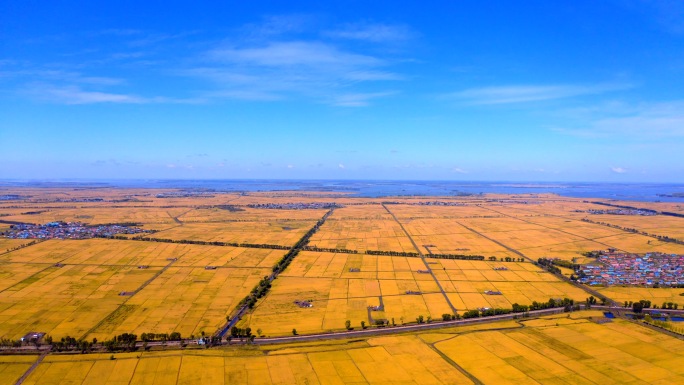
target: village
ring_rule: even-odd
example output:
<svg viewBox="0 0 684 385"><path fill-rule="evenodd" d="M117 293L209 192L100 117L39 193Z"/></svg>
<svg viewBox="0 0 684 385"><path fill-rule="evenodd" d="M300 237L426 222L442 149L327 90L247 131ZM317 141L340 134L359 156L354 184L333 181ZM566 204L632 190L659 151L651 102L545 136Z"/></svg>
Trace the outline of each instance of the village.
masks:
<svg viewBox="0 0 684 385"><path fill-rule="evenodd" d="M592 209L587 210L586 212L593 215L626 215L649 216L653 216L657 215L657 212L653 210L643 209L637 209L621 208L619 209L608 209L604 210Z"/></svg>
<svg viewBox="0 0 684 385"><path fill-rule="evenodd" d="M600 253L597 259L598 264L583 265L579 271L579 281L589 285L607 285L654 286L684 286L684 255L657 253L649 253L642 255L616 252Z"/></svg>
<svg viewBox="0 0 684 385"><path fill-rule="evenodd" d="M12 239L83 239L101 237L109 237L120 234L132 234L149 233L153 231L120 224L92 225L88 225L78 222L63 222L58 221L46 223L42 225L36 224L11 224L9 230L0 233L0 236Z"/></svg>

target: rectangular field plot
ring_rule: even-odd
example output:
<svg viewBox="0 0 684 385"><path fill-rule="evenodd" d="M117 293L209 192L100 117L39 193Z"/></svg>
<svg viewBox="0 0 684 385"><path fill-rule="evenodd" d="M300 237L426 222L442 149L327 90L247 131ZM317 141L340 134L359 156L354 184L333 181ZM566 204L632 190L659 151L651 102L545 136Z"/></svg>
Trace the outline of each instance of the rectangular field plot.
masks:
<svg viewBox="0 0 684 385"><path fill-rule="evenodd" d="M600 292L609 298L621 303L625 301L631 301L650 300L654 305L661 306L663 302L672 302L678 304L680 309L684 308L684 288L655 288L633 287L624 287L610 286L612 287L599 288L595 288Z"/></svg>
<svg viewBox="0 0 684 385"><path fill-rule="evenodd" d="M156 233L150 237L154 238L180 240L190 240L197 241L266 244L273 244L287 246L292 246L308 231L315 225L316 220L306 221L266 222L234 222L212 223L192 223Z"/></svg>
<svg viewBox="0 0 684 385"><path fill-rule="evenodd" d="M37 360L38 356L34 355L28 356L0 356L0 385L14 385L25 372L30 368L33 363Z"/></svg>
<svg viewBox="0 0 684 385"><path fill-rule="evenodd" d="M671 237L677 239L684 240L684 218L660 215L654 216L618 215L591 215L587 218L599 222L603 222L627 228L632 228L652 234Z"/></svg>
<svg viewBox="0 0 684 385"><path fill-rule="evenodd" d="M475 205L470 204L461 206L438 206L416 205L405 205L400 204L396 205L387 205L391 212L401 221L412 219L427 219L431 218L438 219L451 219L479 217L496 217L500 215ZM439 197L434 200L443 201Z"/></svg>
<svg viewBox="0 0 684 385"><path fill-rule="evenodd" d="M96 337L101 340L123 333L134 333L139 335L145 332L162 333L180 332L182 336L188 337L192 334L198 335L203 331L211 334L226 321L226 317L262 278L272 271L267 268L219 268L215 270L207 270L202 268L178 267L172 266L165 271L144 288L131 297L125 304L90 333L87 338Z"/></svg>
<svg viewBox="0 0 684 385"><path fill-rule="evenodd" d="M435 347L452 359L460 366L486 384L557 383L565 383L565 379L572 378L572 383L585 384L624 384L631 383L668 384L684 382L684 370L679 364L683 359L684 342L645 328L620 320L601 325L581 319L571 320L560 318L535 327L537 321L531 321L530 327L508 331L487 331L461 335L446 341L435 343Z"/></svg>
<svg viewBox="0 0 684 385"><path fill-rule="evenodd" d="M189 210L190 209L166 208L143 208L137 207L133 209L129 208L93 207L85 208L64 208L44 210L38 214L28 215L15 215L4 217L5 220L41 224L54 221L77 222L92 224L123 223L137 223L149 225L148 227L155 228L151 225L167 225L175 223L173 218Z"/></svg>
<svg viewBox="0 0 684 385"><path fill-rule="evenodd" d="M427 254L431 252L435 254L460 254L505 257L520 258L516 254L490 240L479 235L463 227L453 220L443 219L429 219L425 220L402 220L404 226L409 233L420 248L423 253Z"/></svg>
<svg viewBox="0 0 684 385"><path fill-rule="evenodd" d="M260 249L253 249L168 243L98 239L87 240L50 240L0 256L0 263L5 262L20 264L52 264L61 263L69 265L75 264L80 265L152 266L167 266L171 260L178 259L177 266L198 266L263 267L272 267L286 251L282 250Z"/></svg>
<svg viewBox="0 0 684 385"><path fill-rule="evenodd" d="M123 291L134 291L158 272L160 268L139 269L132 267L93 266L66 265L62 267L47 267L0 292L0 337L16 339L31 331L48 333L58 338L68 335L78 338L126 301L127 297L118 295Z"/></svg>
<svg viewBox="0 0 684 385"><path fill-rule="evenodd" d="M13 249L27 244L34 240L28 239L14 239L0 238L0 254L8 252ZM0 232L3 232L2 228L0 228Z"/></svg>
<svg viewBox="0 0 684 385"><path fill-rule="evenodd" d="M269 347L270 354L263 354L258 350L246 355L233 352L188 350L171 352L144 352L115 354L112 361L109 354L95 354L71 356L65 359L59 356L47 356L23 384L99 384L108 385L131 384L135 385L152 384L172 385L177 384L281 384L342 384L346 383L371 384L393 383L410 385L429 384L472 384L467 378L415 335L378 338L339 346L332 352L327 346L302 350L283 347Z"/></svg>
<svg viewBox="0 0 684 385"><path fill-rule="evenodd" d="M364 204L362 205L350 205L340 208L335 209L333 215L329 217L329 219L340 220L368 220L372 219L383 220L393 220L392 216L387 212L381 204Z"/></svg>
<svg viewBox="0 0 684 385"><path fill-rule="evenodd" d="M246 207L237 207L238 211L232 211L218 208L196 209L185 212L178 219L184 223L207 222L238 221L252 221L275 222L280 221L284 222L293 221L318 221L328 210L324 209L298 210L264 209L258 209Z"/></svg>
<svg viewBox="0 0 684 385"><path fill-rule="evenodd" d="M332 220L329 218L325 223L310 240L310 245L322 248L345 249L356 250L363 253L367 250L375 250L405 252L415 252L415 249L399 225L393 219L381 220L372 219L366 220Z"/></svg>
<svg viewBox="0 0 684 385"><path fill-rule="evenodd" d="M288 335L294 327L300 334L343 329L346 320L350 320L357 329L364 320L367 326L378 319L412 322L420 315L439 318L445 313L452 313L451 309L432 276L417 271L427 269L420 258L376 256L357 254L302 252L275 282L269 294L258 303L253 313L243 320L242 325L248 325L254 329L261 328L269 335ZM294 301L312 300L312 307L299 307ZM369 310L368 306L382 306L379 310Z"/></svg>
<svg viewBox="0 0 684 385"><path fill-rule="evenodd" d="M530 305L533 301L545 302L552 298L562 298L566 297L577 300L582 300L587 297L584 291L560 280L551 274L527 262L521 263L507 263L483 261L435 260L440 264L433 264L432 269L452 303L459 311L484 307L497 308L511 308L511 304ZM501 295L488 295L485 291L501 292ZM508 270L494 270L495 267L504 267Z"/></svg>

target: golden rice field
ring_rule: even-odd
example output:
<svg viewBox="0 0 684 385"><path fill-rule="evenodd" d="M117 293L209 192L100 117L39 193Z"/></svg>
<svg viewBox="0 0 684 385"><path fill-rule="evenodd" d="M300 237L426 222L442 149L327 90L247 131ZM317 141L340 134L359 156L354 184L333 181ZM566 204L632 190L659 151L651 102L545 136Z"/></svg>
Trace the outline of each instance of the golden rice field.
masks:
<svg viewBox="0 0 684 385"><path fill-rule="evenodd" d="M14 385L19 378L28 370L33 363L37 360L38 356L34 355L18 356L10 356L0 355L0 385Z"/></svg>
<svg viewBox="0 0 684 385"><path fill-rule="evenodd" d="M419 315L440 319L444 313L454 313L431 275L417 272L426 268L421 258L377 256L358 254L302 252L274 284L272 290L240 324L255 329L260 328L268 336L289 335L294 327L301 334L305 334L344 329L345 321L350 319L353 327L359 328L363 320L368 326L376 319L394 320L396 324L413 323ZM578 300L586 299L586 293L529 263L505 263L499 262L426 259L449 299L458 312L484 307L497 308L510 308L513 303L528 305L534 301L545 302L552 298L571 298ZM295 300L313 300L313 308L299 307ZM368 306L380 306L380 297L385 311L368 311ZM486 295L486 290L501 291L503 295ZM493 268L504 266L509 270L498 271ZM408 290L420 294L407 294ZM356 273L349 269L360 269Z"/></svg>
<svg viewBox="0 0 684 385"><path fill-rule="evenodd" d="M192 223L215 222L242 221L269 222L311 221L317 221L329 210L321 209L293 210L259 209L244 207L239 207L240 211L233 211L217 208L196 209L188 211L177 218L185 224Z"/></svg>
<svg viewBox="0 0 684 385"><path fill-rule="evenodd" d="M102 339L126 332L144 332L167 333L177 331L187 336L205 331L214 332L237 304L271 268L282 255L282 250L234 248L148 242L92 239L88 240L50 240L0 256L0 337L16 339L31 331L48 333L58 338L68 335ZM217 270L205 270L205 266L217 266ZM129 296L120 296L121 292L136 293Z"/></svg>
<svg viewBox="0 0 684 385"><path fill-rule="evenodd" d="M684 288L653 288L631 287L621 287L613 286L611 287L597 287L596 290L612 299L621 303L625 301L630 301L649 300L660 308L663 302L671 302L679 304L679 309L684 309Z"/></svg>
<svg viewBox="0 0 684 385"><path fill-rule="evenodd" d="M316 218L316 220L302 221L270 222L248 222L194 223L185 224L152 234L150 237L163 239L237 243L270 244L292 246L321 218Z"/></svg>
<svg viewBox="0 0 684 385"><path fill-rule="evenodd" d="M78 208L48 209L47 211L31 215L15 215L3 217L4 220L32 223L45 223L53 221L78 222L97 224L132 222L150 225L174 224L174 217L182 214L191 209L185 208L134 208L84 207Z"/></svg>
<svg viewBox="0 0 684 385"><path fill-rule="evenodd" d="M671 384L684 382L684 368L681 364L684 360L684 342L628 321L618 320L604 324L597 324L586 319L560 318L551 318L522 322L525 328L464 334L433 344L437 349L485 384L534 384L543 383L606 384Z"/></svg>
<svg viewBox="0 0 684 385"><path fill-rule="evenodd" d="M412 324L419 315L439 320L444 313L462 312L481 307L504 308L567 297L582 301L588 294L528 262L475 261L368 255L365 250L415 252L411 238L425 255L447 253L519 258L512 248L530 258L557 257L582 263L591 261L582 252L611 248L634 252L658 251L684 254L683 246L580 220L585 218L670 236L684 233L682 218L591 215L586 210L611 208L547 194L537 196L407 197L392 199L356 198L337 193L279 191L268 193L215 193L187 197L173 196L174 190L62 189L19 189L11 192L29 197L23 201L0 203L1 220L30 222L77 221L88 223L138 222L146 229L160 230L151 237L167 239L283 245L291 248L328 210L250 209L247 204L334 202L342 204L310 240L309 247L357 250L358 254L302 251L273 283L272 288L238 324L270 336L291 335L293 327L301 334L343 330L348 319L355 329L379 319ZM310 384L371 383L435 384L472 383L471 377L486 384L521 383L683 383L683 342L621 320L601 325L587 318L602 316L598 312L581 313L376 338L257 347L230 347L225 349L152 351L110 355L48 355L24 384L192 384L236 383L259 384ZM50 240L13 251L6 251L30 241L0 238L0 338L18 338L31 331L48 333L57 338L68 336L104 339L120 333L168 333L176 331L187 337L216 331L261 278L269 274L286 251L126 240ZM648 299L659 306L663 301L684 304L683 289L608 288L597 289L618 302ZM0 356L0 383L15 383L37 357ZM459 206L417 205L417 202L456 201ZM649 208L676 212L676 205L650 203ZM313 307L299 307L294 300L312 300ZM224 210L220 205L239 205L241 211ZM484 294L487 290L500 291L501 295ZM418 272L430 268L435 275ZM396 202L382 207L384 199ZM94 196L104 201L87 201Z"/></svg>
<svg viewBox="0 0 684 385"><path fill-rule="evenodd" d="M375 250L405 252L415 252L415 249L399 225L392 219L367 219L363 220L349 219L337 220L331 217L311 239L310 245L322 248L344 249L355 250L362 252L369 250Z"/></svg>
<svg viewBox="0 0 684 385"><path fill-rule="evenodd" d="M68 355L51 355L46 357L29 376L24 384L246 384L381 384L390 383L413 384L472 384L475 380L485 384L644 384L671 384L684 382L684 342L636 324L620 320L600 325L591 320L603 315L598 311L585 311L526 320L510 321L398 335L349 340L311 342L204 350L193 349L128 353L108 354ZM12 383L31 362L31 357L0 356L0 370L9 374L7 383Z"/></svg>

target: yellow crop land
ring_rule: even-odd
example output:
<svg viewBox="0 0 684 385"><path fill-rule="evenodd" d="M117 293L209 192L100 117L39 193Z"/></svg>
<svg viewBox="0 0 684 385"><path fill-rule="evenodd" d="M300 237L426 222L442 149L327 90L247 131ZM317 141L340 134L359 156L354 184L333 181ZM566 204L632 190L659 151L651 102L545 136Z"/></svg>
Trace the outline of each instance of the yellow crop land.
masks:
<svg viewBox="0 0 684 385"><path fill-rule="evenodd" d="M0 337L16 339L31 331L48 333L57 338L66 336L107 338L125 332L143 332L166 333L177 331L186 336L199 333L204 330L212 332L225 321L225 317L282 256L283 250L252 249L116 240L91 239L87 240L50 240L0 256ZM205 270L205 266L216 266L216 270ZM136 294L122 296L122 291Z"/></svg>
<svg viewBox="0 0 684 385"><path fill-rule="evenodd" d="M576 383L581 384L671 384L684 382L684 370L682 366L684 342L631 322L617 320L599 325L591 319L601 316L601 312L587 311L546 317L400 335L349 340L311 342L204 350L173 350L114 354L112 360L108 354L70 355L51 355L46 357L24 383L29 384L123 384L336 384L348 383L371 384L399 383L408 384L471 384L477 381L486 384ZM31 364L32 358L5 356L0 358L0 369L15 364L19 370Z"/></svg>
<svg viewBox="0 0 684 385"><path fill-rule="evenodd" d="M17 381L30 367L37 359L38 357L34 355L24 356L10 356L0 355L0 385L14 385Z"/></svg>
<svg viewBox="0 0 684 385"><path fill-rule="evenodd" d="M393 219L338 219L330 218L311 239L310 244L317 247L326 248L355 250L362 252L369 250L375 250L405 252L415 252L413 246L400 227Z"/></svg>
<svg viewBox="0 0 684 385"><path fill-rule="evenodd" d="M594 215L588 210L611 210L606 206L548 194L529 196L491 195L439 197L360 198L338 193L293 191L234 193L164 189L125 189L20 188L2 190L28 198L0 203L0 232L8 232L13 222L75 221L92 224L133 222L155 232L141 235L164 242L134 240L140 235L127 234L126 239L42 240L26 247L33 239L0 239L0 338L16 340L29 332L46 332L56 339L67 336L104 340L123 333L181 333L183 337L215 333L263 277L270 275L278 261L330 210L317 204L341 204L309 240L308 247L353 250L348 252L301 251L237 325L270 336L342 331L348 319L355 331L378 320L414 324L418 316L440 319L442 315L480 308L507 308L566 297L581 301L590 294L531 263L541 257L560 258L584 264L594 261L581 253L612 248L629 252L663 252L684 254L684 246L581 219L632 228L652 234L684 238L684 219L666 216ZM377 337L266 346L232 346L219 349L176 349L114 354L62 355L48 354L24 384L186 384L397 383L410 384L491 383L683 383L683 342L634 324L618 320L603 324L592 322L604 315L594 311ZM683 289L609 287L596 289L618 302L646 299L653 303L674 302L684 307ZM0 356L0 383L15 383L38 356ZM199 245L196 241L278 245L284 248L239 247ZM483 255L484 261L431 258L430 254ZM639 206L661 211L684 212L681 205L650 203ZM389 252L414 253L419 251L425 256L391 256ZM381 251L386 255L370 255L365 251ZM310 308L295 301L311 301Z"/></svg>
<svg viewBox="0 0 684 385"><path fill-rule="evenodd" d="M682 366L684 342L627 321L618 320L605 324L597 324L585 319L553 319L543 322L522 322L527 326L520 329L501 331L488 331L457 336L451 339L436 343L435 347L484 383L499 384L544 383L563 383L567 378L578 384L671 384L684 382L684 370Z"/></svg>
<svg viewBox="0 0 684 385"><path fill-rule="evenodd" d="M236 222L214 223L190 223L164 230L151 235L152 238L215 242L266 244L272 244L290 246L297 242L316 222L316 220L306 221L271 222Z"/></svg>
<svg viewBox="0 0 684 385"><path fill-rule="evenodd" d="M596 288L598 291L612 299L621 303L625 301L631 301L650 300L654 305L661 306L663 302L670 302L677 303L680 309L684 309L684 288L654 288L632 287L622 287L612 286L614 287Z"/></svg>

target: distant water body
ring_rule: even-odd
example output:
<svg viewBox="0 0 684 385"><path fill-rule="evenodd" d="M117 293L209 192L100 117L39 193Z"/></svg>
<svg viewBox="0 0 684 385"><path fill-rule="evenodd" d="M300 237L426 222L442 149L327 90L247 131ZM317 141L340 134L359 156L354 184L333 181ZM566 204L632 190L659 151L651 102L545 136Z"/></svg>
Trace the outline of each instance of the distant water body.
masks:
<svg viewBox="0 0 684 385"><path fill-rule="evenodd" d="M10 181L0 182L4 186L30 185L37 186L86 186L90 185L103 186L155 188L206 189L223 192L290 191L316 191L345 193L360 197L413 196L455 196L469 194L491 193L496 194L529 194L552 193L565 197L584 198L598 198L650 202L658 201L665 202L684 202L684 184L651 184L643 183L623 184L607 183L491 182L419 181L380 181L358 180L127 180L105 181L73 181L28 182Z"/></svg>

